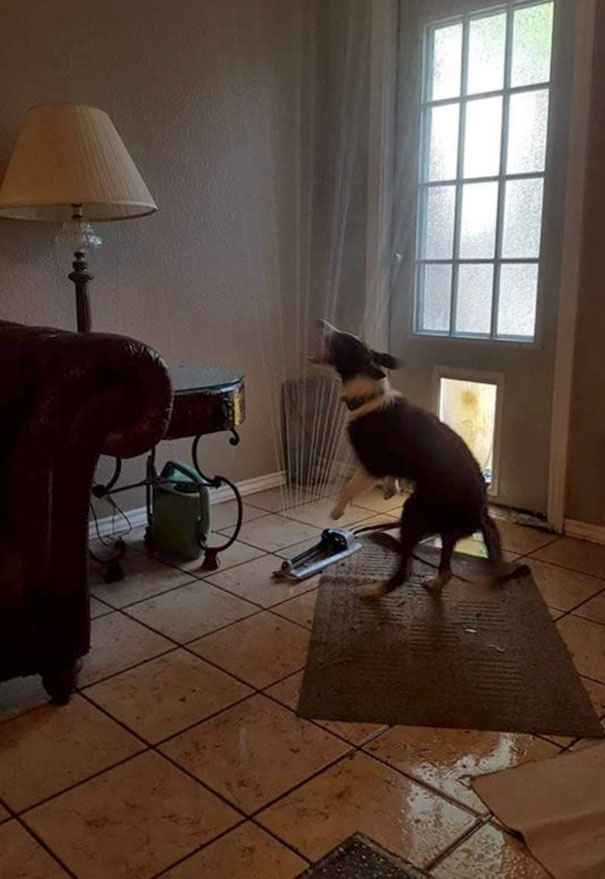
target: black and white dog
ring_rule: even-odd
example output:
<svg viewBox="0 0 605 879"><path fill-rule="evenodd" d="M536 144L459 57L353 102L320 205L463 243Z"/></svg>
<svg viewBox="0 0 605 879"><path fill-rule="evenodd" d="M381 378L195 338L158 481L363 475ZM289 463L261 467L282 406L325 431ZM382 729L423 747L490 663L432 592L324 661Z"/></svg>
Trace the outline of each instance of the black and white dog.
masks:
<svg viewBox="0 0 605 879"><path fill-rule="evenodd" d="M499 532L487 509L486 486L478 464L462 439L434 415L411 403L389 387L385 373L399 365L392 355L371 350L359 337L338 330L326 321L320 320L321 336L319 355L313 361L332 366L342 379L344 401L350 411L348 427L349 438L361 466L345 485L332 512L333 519L340 518L351 501L379 479L403 479L414 484L414 491L404 504L401 521L400 562L398 569L387 582L368 585L365 596L377 598L403 584L407 578L413 549L424 538L437 534L441 536L442 548L438 575L426 584L441 589L451 578L451 558L456 542L478 530L482 532L495 575L513 574L503 563Z"/></svg>

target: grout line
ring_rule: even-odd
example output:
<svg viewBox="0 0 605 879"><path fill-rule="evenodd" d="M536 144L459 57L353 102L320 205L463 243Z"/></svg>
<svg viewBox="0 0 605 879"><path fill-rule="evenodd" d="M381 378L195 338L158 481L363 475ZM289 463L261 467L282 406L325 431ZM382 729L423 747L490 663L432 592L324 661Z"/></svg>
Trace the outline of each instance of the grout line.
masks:
<svg viewBox="0 0 605 879"><path fill-rule="evenodd" d="M430 872L438 866L460 846L481 829L489 822L491 816L489 815L480 820L466 831L453 843L449 847L434 858L426 865L424 869Z"/></svg>
<svg viewBox="0 0 605 879"><path fill-rule="evenodd" d="M71 879L79 879L76 873L72 871L69 867L54 851L37 832L24 821L20 815L15 815L16 820L25 831L34 838L40 847L44 849L51 858L62 867L62 868Z"/></svg>

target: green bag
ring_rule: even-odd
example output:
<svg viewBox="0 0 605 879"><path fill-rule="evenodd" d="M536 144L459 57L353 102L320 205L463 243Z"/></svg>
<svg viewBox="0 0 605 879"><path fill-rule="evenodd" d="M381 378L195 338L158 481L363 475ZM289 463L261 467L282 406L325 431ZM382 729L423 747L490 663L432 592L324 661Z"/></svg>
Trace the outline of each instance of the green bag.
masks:
<svg viewBox="0 0 605 879"><path fill-rule="evenodd" d="M153 485L152 496L152 521L150 533L151 543L162 552L179 556L188 560L198 559L207 546L207 542L210 531L210 505L208 488L195 469L178 462L168 461L160 474L161 481Z"/></svg>

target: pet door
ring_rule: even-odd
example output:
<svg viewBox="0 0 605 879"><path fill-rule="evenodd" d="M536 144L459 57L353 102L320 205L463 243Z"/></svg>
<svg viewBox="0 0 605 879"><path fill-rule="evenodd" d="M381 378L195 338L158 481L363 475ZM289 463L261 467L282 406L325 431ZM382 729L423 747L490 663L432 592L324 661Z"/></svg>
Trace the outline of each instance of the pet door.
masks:
<svg viewBox="0 0 605 879"><path fill-rule="evenodd" d="M456 378L442 375L439 378L439 418L459 434L468 446L478 462L492 494L496 492L495 453L497 433L499 387L497 383Z"/></svg>

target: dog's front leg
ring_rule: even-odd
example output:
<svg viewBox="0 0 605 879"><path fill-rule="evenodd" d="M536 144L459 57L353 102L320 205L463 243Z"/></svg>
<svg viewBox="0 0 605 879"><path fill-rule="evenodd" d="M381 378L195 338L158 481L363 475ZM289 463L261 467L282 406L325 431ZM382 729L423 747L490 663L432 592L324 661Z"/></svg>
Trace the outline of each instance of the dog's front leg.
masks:
<svg viewBox="0 0 605 879"><path fill-rule="evenodd" d="M343 515L349 503L356 497L364 491L371 487L376 480L361 467L356 470L348 481L343 487L332 510L331 515L332 519L338 519Z"/></svg>
<svg viewBox="0 0 605 879"><path fill-rule="evenodd" d="M383 490L383 499L388 500L398 494L400 490L399 482L397 478L393 477L386 477L384 481Z"/></svg>

